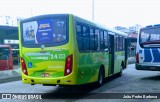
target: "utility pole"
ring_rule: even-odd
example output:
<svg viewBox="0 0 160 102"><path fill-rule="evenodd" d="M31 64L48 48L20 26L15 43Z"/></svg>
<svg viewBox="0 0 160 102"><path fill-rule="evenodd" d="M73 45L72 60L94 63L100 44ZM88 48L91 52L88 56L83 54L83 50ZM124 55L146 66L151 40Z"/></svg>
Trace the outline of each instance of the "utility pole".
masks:
<svg viewBox="0 0 160 102"><path fill-rule="evenodd" d="M94 0L92 0L92 21L94 21Z"/></svg>
<svg viewBox="0 0 160 102"><path fill-rule="evenodd" d="M33 14L32 7L30 13L31 13L31 17L33 17Z"/></svg>

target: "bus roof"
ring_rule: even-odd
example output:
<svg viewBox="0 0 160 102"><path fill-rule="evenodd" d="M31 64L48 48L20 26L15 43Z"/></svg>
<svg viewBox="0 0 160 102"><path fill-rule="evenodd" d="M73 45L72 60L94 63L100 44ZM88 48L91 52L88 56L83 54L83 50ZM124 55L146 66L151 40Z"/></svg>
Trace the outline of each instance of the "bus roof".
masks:
<svg viewBox="0 0 160 102"><path fill-rule="evenodd" d="M44 15L40 15L31 17L24 19L21 20L20 23L23 22L27 22L27 21L40 19L47 18L51 18L57 16L57 17L64 16L69 16L69 14L46 14Z"/></svg>
<svg viewBox="0 0 160 102"><path fill-rule="evenodd" d="M109 28L104 25L101 25L93 21L90 21L79 17L71 14L70 15L74 16L75 19L81 22L85 22L86 23L94 26L105 30L110 31L107 33L114 35L114 34L118 34L122 36L127 36L125 37L129 36L125 33L114 29Z"/></svg>
<svg viewBox="0 0 160 102"><path fill-rule="evenodd" d="M114 34L112 35L116 34L120 34L119 35L127 37L128 35L126 33L118 31L119 30L112 29L107 27L103 25L99 25L101 24L96 23L93 21L91 21L84 19L72 14L45 14L47 15L42 15L36 16L29 18L21 20L20 22L28 21L32 19L32 20L37 19L40 17L43 18L47 17L51 16L49 17L56 16L72 16L77 20L81 22L84 22L99 28L109 31L109 34Z"/></svg>
<svg viewBox="0 0 160 102"><path fill-rule="evenodd" d="M148 25L144 27L143 27L140 29L144 29L156 27L160 27L160 24L155 24L153 25Z"/></svg>

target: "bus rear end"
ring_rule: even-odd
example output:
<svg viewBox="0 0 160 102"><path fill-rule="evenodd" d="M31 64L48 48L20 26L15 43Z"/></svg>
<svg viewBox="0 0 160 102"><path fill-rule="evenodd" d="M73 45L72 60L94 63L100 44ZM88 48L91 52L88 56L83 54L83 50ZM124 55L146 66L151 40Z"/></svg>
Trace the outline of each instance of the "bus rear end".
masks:
<svg viewBox="0 0 160 102"><path fill-rule="evenodd" d="M139 70L148 70L159 71L160 69L160 25L156 25L152 26L148 26L144 28L141 29L139 33L139 35L137 41L136 58L136 69Z"/></svg>
<svg viewBox="0 0 160 102"><path fill-rule="evenodd" d="M70 33L70 29L72 29L72 23L69 23L72 17L73 16L65 15L43 15L45 16L40 16L34 17L24 20L23 19L20 23L20 30L19 28L20 34L19 36L20 40L20 51L22 75L22 81L25 83L31 84L60 85L74 85L75 83L75 79L74 75L75 70L73 69L74 65L73 63L74 59L73 52L73 36L71 31Z"/></svg>

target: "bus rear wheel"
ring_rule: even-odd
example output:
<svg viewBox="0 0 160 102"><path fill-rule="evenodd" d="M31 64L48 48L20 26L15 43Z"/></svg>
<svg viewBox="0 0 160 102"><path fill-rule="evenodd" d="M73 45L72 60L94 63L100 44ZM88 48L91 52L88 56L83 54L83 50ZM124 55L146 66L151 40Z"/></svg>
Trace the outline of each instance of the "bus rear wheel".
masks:
<svg viewBox="0 0 160 102"><path fill-rule="evenodd" d="M123 65L121 65L120 69L120 73L119 71L118 76L122 76L123 70L124 69Z"/></svg>
<svg viewBox="0 0 160 102"><path fill-rule="evenodd" d="M98 76L97 86L99 87L103 85L104 79L104 73L103 68L100 68Z"/></svg>

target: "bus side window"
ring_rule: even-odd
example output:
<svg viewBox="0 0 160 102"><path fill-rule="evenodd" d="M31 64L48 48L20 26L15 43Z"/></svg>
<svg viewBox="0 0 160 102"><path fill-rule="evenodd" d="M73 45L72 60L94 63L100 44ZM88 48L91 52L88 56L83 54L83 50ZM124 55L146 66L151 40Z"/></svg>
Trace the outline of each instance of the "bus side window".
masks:
<svg viewBox="0 0 160 102"><path fill-rule="evenodd" d="M92 28L90 28L90 50L93 51L94 51L95 46L94 37L94 29Z"/></svg>
<svg viewBox="0 0 160 102"><path fill-rule="evenodd" d="M83 51L83 36L82 33L83 35L82 30L82 26L78 24L76 26L76 35L78 47L79 51Z"/></svg>
<svg viewBox="0 0 160 102"><path fill-rule="evenodd" d="M122 39L123 41L122 37L123 36L118 36L118 51L122 51Z"/></svg>
<svg viewBox="0 0 160 102"><path fill-rule="evenodd" d="M89 44L90 40L89 42L89 27L87 26L83 26L83 43L84 47L83 45L84 48L82 48L86 51L89 51L90 50L89 46L90 48Z"/></svg>
<svg viewBox="0 0 160 102"><path fill-rule="evenodd" d="M116 53L117 49L116 50L117 46L116 35L114 35L114 50Z"/></svg>
<svg viewBox="0 0 160 102"><path fill-rule="evenodd" d="M103 31L100 31L100 47L101 51L104 51L104 35Z"/></svg>
<svg viewBox="0 0 160 102"><path fill-rule="evenodd" d="M104 51L108 51L109 50L108 45L108 32L106 31L104 31Z"/></svg>
<svg viewBox="0 0 160 102"><path fill-rule="evenodd" d="M100 43L99 30L97 28L95 31L95 51L100 51Z"/></svg>

